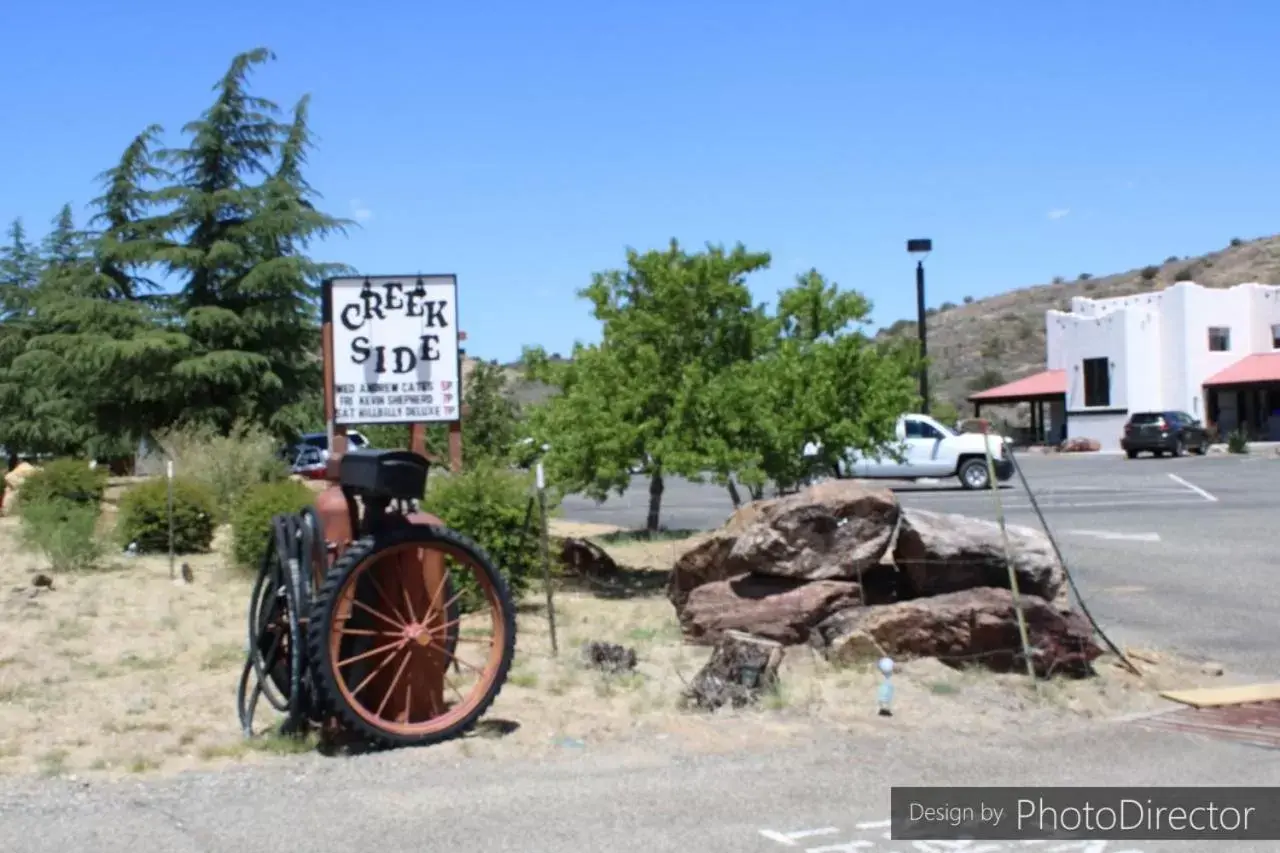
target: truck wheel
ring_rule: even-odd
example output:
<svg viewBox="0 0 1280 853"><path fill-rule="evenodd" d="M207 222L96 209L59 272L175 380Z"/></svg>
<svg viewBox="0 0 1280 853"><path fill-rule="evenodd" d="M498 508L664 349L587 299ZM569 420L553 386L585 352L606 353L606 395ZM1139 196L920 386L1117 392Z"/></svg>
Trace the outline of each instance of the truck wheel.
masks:
<svg viewBox="0 0 1280 853"><path fill-rule="evenodd" d="M990 480L986 460L981 458L971 458L962 463L959 469L958 474L961 483L964 488L970 490L988 489Z"/></svg>

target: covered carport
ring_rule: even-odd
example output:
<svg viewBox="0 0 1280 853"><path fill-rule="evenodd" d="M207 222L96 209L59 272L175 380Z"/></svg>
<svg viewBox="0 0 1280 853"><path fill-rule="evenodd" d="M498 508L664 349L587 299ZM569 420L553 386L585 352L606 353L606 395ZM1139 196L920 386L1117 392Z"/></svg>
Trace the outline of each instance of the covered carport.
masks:
<svg viewBox="0 0 1280 853"><path fill-rule="evenodd" d="M974 417L980 417L983 405L1015 405L1026 403L1030 405L1030 434L1032 443L1058 443L1066 439L1066 403L1067 379L1065 370L1046 370L1008 383L971 394L966 399L974 406Z"/></svg>
<svg viewBox="0 0 1280 853"><path fill-rule="evenodd" d="M1217 426L1221 438L1238 428L1242 428L1250 440L1280 441L1280 351L1249 355L1205 380L1203 387L1208 422Z"/></svg>

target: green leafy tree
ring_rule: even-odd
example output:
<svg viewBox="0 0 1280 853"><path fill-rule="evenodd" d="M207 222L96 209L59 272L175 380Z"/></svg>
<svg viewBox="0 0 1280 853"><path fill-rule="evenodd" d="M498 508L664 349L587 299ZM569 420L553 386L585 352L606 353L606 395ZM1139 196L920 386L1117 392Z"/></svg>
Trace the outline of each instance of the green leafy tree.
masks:
<svg viewBox="0 0 1280 853"><path fill-rule="evenodd" d="M519 406L512 397L506 371L497 363L480 360L475 363L469 375L463 380L462 391L465 412L462 423L464 462L482 459L498 462L510 461L518 437L521 411Z"/></svg>
<svg viewBox="0 0 1280 853"><path fill-rule="evenodd" d="M889 451L897 418L915 404L917 352L912 341L890 337L874 339L866 334L872 304L857 291L842 291L813 269L797 277L795 285L779 295L776 309L765 325L772 335L756 359L738 364L711 385L700 403L705 412L697 419L714 427L704 433L692 452L701 452L714 462L717 478L735 477L748 487L753 498L760 499L768 482L787 490L805 481L815 463L820 469L833 470L846 451L874 454ZM803 450L808 443L818 446L816 460L806 460Z"/></svg>
<svg viewBox="0 0 1280 853"><path fill-rule="evenodd" d="M612 490L622 494L631 482L631 467L644 462L649 479L648 532L658 530L666 475L699 477L709 461L695 438L712 426L702 420L708 409L698 403L713 381L732 367L753 357L763 314L753 303L746 276L769 266L770 254L749 251L740 243L730 250L710 244L701 252L688 253L673 239L665 250L627 251L627 269L597 273L579 295L591 301L594 317L604 325L601 344L576 346L572 362L556 364L536 347L525 352L528 375L560 388L532 421L535 440L552 445L546 462L551 475L561 487L603 500Z"/></svg>

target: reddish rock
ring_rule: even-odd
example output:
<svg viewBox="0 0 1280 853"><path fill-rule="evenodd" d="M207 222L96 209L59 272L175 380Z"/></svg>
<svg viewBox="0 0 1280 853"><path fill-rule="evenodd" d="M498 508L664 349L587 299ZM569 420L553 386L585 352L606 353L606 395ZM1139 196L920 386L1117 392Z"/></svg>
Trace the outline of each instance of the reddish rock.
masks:
<svg viewBox="0 0 1280 853"><path fill-rule="evenodd" d="M859 632L869 637L892 658L935 657L950 665L981 664L998 671L1021 671L1025 668L1018 624L1011 593L1008 589L988 587L965 590L934 597L846 610L824 620L812 631L810 643L825 650L840 646L840 637ZM1028 629L1034 668L1038 675L1063 674L1082 676L1090 674L1090 664L1103 653L1093 639L1091 625L1078 613L1063 613L1039 596L1022 595L1021 599Z"/></svg>
<svg viewBox="0 0 1280 853"><path fill-rule="evenodd" d="M873 489L855 481L830 480L786 497L756 502L737 510L722 529L683 555L675 566L667 593L678 610L682 608L689 592L703 584L747 573L803 580L858 580L860 574L877 566L888 552L899 517L899 504L890 489Z"/></svg>
<svg viewBox="0 0 1280 853"><path fill-rule="evenodd" d="M675 563L668 582L667 595L678 612L684 608L690 593L695 589L709 582L721 580L727 576L724 570L726 560L737 538L736 534L721 530L715 533L683 554Z"/></svg>
<svg viewBox="0 0 1280 853"><path fill-rule="evenodd" d="M1061 452L1096 452L1101 449L1100 442L1095 439L1084 437L1078 437L1065 440L1059 448Z"/></svg>
<svg viewBox="0 0 1280 853"><path fill-rule="evenodd" d="M566 572L579 577L606 578L616 575L619 567L605 550L591 540L570 537L562 540L560 548L560 561Z"/></svg>
<svg viewBox="0 0 1280 853"><path fill-rule="evenodd" d="M947 514L911 508L903 510L893 560L905 577L906 598L926 597L979 587L1009 587L1009 581L1004 541L998 523L956 514ZM1040 531L1019 525L1005 525L1020 592L1053 601L1063 589L1066 576L1047 536Z"/></svg>
<svg viewBox="0 0 1280 853"><path fill-rule="evenodd" d="M708 582L691 591L679 615L682 631L688 640L701 643L715 643L729 630L744 632L787 645L806 642L812 628L835 613L860 604L859 586L854 582L828 580L807 582L798 580L745 574L730 579Z"/></svg>

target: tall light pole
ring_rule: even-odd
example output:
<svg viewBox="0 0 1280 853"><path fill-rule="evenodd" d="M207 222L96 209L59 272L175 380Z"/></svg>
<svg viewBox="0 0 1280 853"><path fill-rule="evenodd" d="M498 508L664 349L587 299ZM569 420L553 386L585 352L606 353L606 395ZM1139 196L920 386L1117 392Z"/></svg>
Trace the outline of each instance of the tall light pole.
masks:
<svg viewBox="0 0 1280 853"><path fill-rule="evenodd" d="M917 326L920 347L919 390L921 400L922 414L929 414L928 370L927 365L927 342L925 288L923 257L930 253L932 248L932 239L919 238L907 240L907 251L912 254L919 254L923 256L917 261L916 272Z"/></svg>

